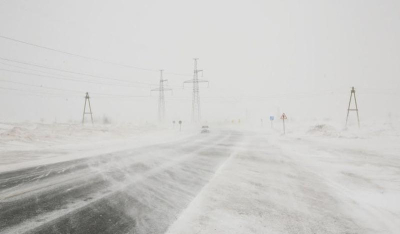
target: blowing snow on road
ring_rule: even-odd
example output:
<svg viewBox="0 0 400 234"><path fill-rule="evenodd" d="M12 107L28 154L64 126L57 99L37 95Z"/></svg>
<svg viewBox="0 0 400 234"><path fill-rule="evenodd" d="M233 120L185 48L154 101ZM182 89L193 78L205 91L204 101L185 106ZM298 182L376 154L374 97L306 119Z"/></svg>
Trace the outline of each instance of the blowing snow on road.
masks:
<svg viewBox="0 0 400 234"><path fill-rule="evenodd" d="M356 146L369 139L345 138L336 138L333 145L327 142L328 137L316 137L312 134L304 137L285 137L277 133L224 127L205 135L184 133L178 141L164 141L155 145L132 146L125 149L98 155L31 167L20 165L18 169L0 173L0 233L7 233L303 233L396 233L400 231L397 223L400 212L398 198L400 194L399 182L400 162L396 154L398 136L386 137L387 152L378 154L373 138L368 148ZM12 150L2 155L17 152Z"/></svg>
<svg viewBox="0 0 400 234"><path fill-rule="evenodd" d="M0 0L0 234L288 234L400 234L400 0L356 0L346 1L324 0L217 0L35 0Z"/></svg>

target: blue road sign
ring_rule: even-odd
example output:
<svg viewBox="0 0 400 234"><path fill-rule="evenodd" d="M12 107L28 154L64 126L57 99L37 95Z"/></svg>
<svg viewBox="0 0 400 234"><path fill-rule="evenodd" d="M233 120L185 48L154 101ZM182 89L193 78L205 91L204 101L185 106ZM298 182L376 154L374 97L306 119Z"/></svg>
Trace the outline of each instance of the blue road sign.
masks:
<svg viewBox="0 0 400 234"><path fill-rule="evenodd" d="M274 116L270 116L270 120L273 121L274 120Z"/></svg>

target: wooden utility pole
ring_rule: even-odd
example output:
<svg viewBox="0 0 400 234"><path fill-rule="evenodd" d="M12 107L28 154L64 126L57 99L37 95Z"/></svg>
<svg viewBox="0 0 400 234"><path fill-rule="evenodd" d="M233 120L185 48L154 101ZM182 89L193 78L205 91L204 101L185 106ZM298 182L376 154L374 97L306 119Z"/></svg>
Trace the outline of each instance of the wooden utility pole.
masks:
<svg viewBox="0 0 400 234"><path fill-rule="evenodd" d="M90 114L91 118L92 125L93 123L94 125L93 119L91 106L90 102L90 98L88 92L86 92L85 101L84 109L83 114L82 124L84 124L85 119L85 115L88 114ZM86 108L88 102L89 108L89 112L86 112Z"/></svg>
<svg viewBox="0 0 400 234"><path fill-rule="evenodd" d="M356 111L357 115L358 126L360 129L360 125L359 116L357 102L355 92L355 90L353 86L352 88L349 102L347 115L346 122L346 127L347 125L350 111ZM351 104L352 98L354 96L355 105L355 109L351 109L350 106L351 108Z"/></svg>

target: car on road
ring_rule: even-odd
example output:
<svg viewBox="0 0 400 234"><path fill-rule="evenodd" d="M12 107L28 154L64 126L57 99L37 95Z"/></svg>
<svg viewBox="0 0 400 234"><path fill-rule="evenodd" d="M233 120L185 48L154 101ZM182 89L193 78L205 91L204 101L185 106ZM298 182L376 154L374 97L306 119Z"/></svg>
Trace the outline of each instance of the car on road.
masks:
<svg viewBox="0 0 400 234"><path fill-rule="evenodd" d="M209 133L210 131L209 132L209 127L207 126L202 126L201 134L202 133Z"/></svg>

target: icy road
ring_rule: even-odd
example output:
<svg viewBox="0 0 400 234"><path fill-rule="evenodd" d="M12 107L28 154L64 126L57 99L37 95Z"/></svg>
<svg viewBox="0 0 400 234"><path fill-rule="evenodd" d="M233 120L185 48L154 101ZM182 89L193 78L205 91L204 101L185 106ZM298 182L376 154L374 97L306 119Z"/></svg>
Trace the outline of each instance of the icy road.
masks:
<svg viewBox="0 0 400 234"><path fill-rule="evenodd" d="M92 157L5 172L0 174L0 233L208 233L400 233L399 184L400 166L398 156L390 153L379 155L367 148L350 148L324 142L314 142L310 139L282 138L277 139L258 132L222 130L207 134L191 136L179 141L135 148Z"/></svg>

